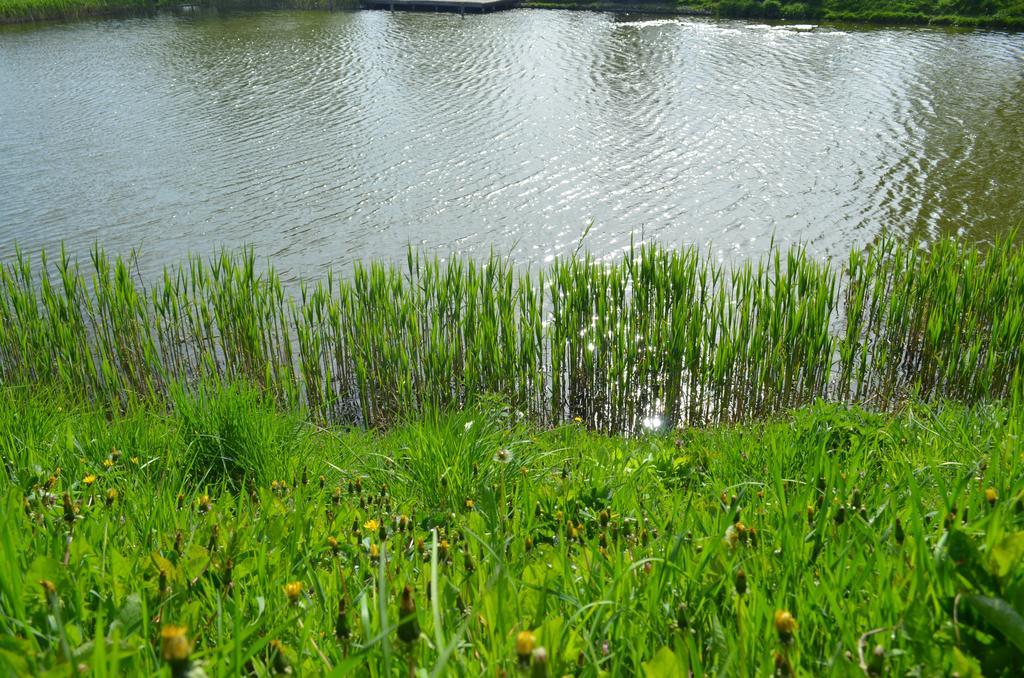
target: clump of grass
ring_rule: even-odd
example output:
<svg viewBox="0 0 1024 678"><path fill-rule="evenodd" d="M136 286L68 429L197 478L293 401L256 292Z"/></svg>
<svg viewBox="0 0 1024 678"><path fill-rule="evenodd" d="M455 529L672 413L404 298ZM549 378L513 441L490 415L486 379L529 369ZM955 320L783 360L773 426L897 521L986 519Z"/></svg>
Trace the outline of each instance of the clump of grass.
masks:
<svg viewBox="0 0 1024 678"><path fill-rule="evenodd" d="M743 421L769 416L822 399L891 408L909 398L998 399L1019 388L1024 337L1024 255L1009 238L984 251L945 239L926 248L885 238L867 250L855 249L844 262L819 261L798 246L734 266L719 263L696 248L633 247L617 263L600 263L585 254L554 262L550 268L529 275L494 254L484 262L455 258L444 263L410 250L406 267L358 263L347 277L300 284L292 297L272 267L260 270L252 252L224 253L208 261L193 257L147 288L132 272L131 262L94 249L87 273L63 251L56 263L41 254L38 269L20 250L0 271L0 372L6 383L51 385L117 407L166 400L173 383L188 384L207 376L253 384L280 406L306 409L315 421L382 427L440 408L467 406L493 393L536 421L555 424L579 417L590 427L608 431L636 431L652 419L670 426Z"/></svg>
<svg viewBox="0 0 1024 678"><path fill-rule="evenodd" d="M239 488L205 482L180 463L194 439L188 415L138 404L119 414L66 399L59 391L0 387L0 451L6 470L0 489L0 668L13 676L72 672L70 661L88 673L146 675L205 670L207 674L343 674L358 672L562 675L638 674L934 675L1013 672L1024 657L1019 641L1024 515L1021 403L918 406L890 415L820 403L773 422L688 430L683 435L621 438L588 431L580 422L540 430L493 409L439 415L383 432L321 428L279 451L290 462L274 479ZM460 479L457 507L445 493L425 489L448 448ZM516 468L498 452L509 449L522 464ZM239 408L237 417L265 417Z"/></svg>
<svg viewBox="0 0 1024 678"><path fill-rule="evenodd" d="M171 389L171 400L186 446L180 463L202 482L217 485L226 482L238 489L246 480L261 486L280 476L287 465L301 464L301 459L285 451L302 451L303 427L298 417L283 417L272 403L251 386L242 382L226 385L212 384L204 380L191 392L177 385Z"/></svg>

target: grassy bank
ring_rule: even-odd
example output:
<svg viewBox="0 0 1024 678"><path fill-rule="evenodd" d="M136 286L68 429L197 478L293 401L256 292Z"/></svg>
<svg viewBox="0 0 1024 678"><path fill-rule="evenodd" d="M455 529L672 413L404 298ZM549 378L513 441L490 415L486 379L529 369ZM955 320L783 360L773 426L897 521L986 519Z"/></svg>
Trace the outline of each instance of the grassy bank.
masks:
<svg viewBox="0 0 1024 678"><path fill-rule="evenodd" d="M686 675L687 670L728 675L1009 675L1024 659L1023 413L1020 405L909 407L892 416L819 404L773 422L629 439L597 435L576 422L545 431L517 421L509 409L496 406L419 418L378 434L315 427L280 411L247 386L207 387L189 395L177 391L168 410L137 407L119 415L40 389L0 388L0 451L6 471L0 482L0 673L15 675L148 675L202 669L209 675L273 674L288 666L299 675L406 675L409 668L474 675L516 672L518 645L534 675ZM420 637L400 615L403 589L408 586Z"/></svg>
<svg viewBox="0 0 1024 678"><path fill-rule="evenodd" d="M197 0L193 3L180 0L0 0L0 23L24 23L40 21L67 20L98 16L128 16L149 14L162 10L174 11L186 8L194 8L230 10L285 9L355 9L359 4L354 0Z"/></svg>
<svg viewBox="0 0 1024 678"><path fill-rule="evenodd" d="M1024 29L1024 0L810 0L806 2L787 2L783 0L682 0L678 2L653 0L525 0L522 6L540 8L565 8L607 11L719 16L730 18L809 20L853 23L939 25ZM0 0L0 23L13 23L82 18L90 16L120 16L149 13L162 9L173 9L188 6L228 9L337 9L358 7L356 0L201 0L185 4L177 0Z"/></svg>
<svg viewBox="0 0 1024 678"><path fill-rule="evenodd" d="M536 422L559 423L581 417L588 426L607 431L633 431L659 418L668 426L743 421L779 414L822 398L888 410L907 398L981 400L1007 397L1020 388L1024 347L1024 253L1009 240L984 252L947 240L926 249L887 240L840 261L819 261L797 247L730 267L699 248L636 247L614 263L601 263L581 254L535 272L519 271L498 255L482 262L458 258L443 262L410 252L407 265L359 264L342 278L331 275L288 291L270 266L260 267L251 254L190 260L150 286L139 281L128 260L110 258L97 249L84 269L66 255L55 260L18 255L0 269L0 375L7 384L43 384L114 407L165 400L172 385L208 376L257 384L285 409L305 408L314 420L380 427L431 409L468 407L487 394L497 394Z"/></svg>
<svg viewBox="0 0 1024 678"><path fill-rule="evenodd" d="M530 7L588 9L603 11L616 11L710 15L728 18L808 20L849 23L936 25L1024 29L1024 0L811 0L807 2L791 2L784 0L682 0L675 2L655 0L528 0L523 4Z"/></svg>

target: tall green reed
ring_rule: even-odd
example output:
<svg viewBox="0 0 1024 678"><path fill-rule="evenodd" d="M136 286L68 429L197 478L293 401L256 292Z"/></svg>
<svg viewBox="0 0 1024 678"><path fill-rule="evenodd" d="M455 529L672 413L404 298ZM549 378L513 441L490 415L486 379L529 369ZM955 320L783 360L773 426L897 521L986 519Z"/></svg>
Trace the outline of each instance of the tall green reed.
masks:
<svg viewBox="0 0 1024 678"><path fill-rule="evenodd" d="M926 248L885 238L868 249L854 249L843 263L815 259L799 245L735 265L722 264L693 246L677 250L654 244L632 246L617 263L598 262L587 253L557 260L546 270L525 273L494 253L482 261L457 258L444 262L410 249L405 266L357 263L348 276L301 283L292 295L271 265L261 269L252 251L189 258L148 286L133 271L131 258L112 257L96 247L85 269L63 249L55 262L42 253L37 266L19 249L0 270L0 374L5 382L50 384L120 408L134 401L166 401L171 385L195 383L199 378L250 382L282 406L306 409L315 420L379 427L438 408L466 406L486 394L497 394L522 414L550 424L577 417L598 430L633 431L655 418L668 426L749 420L769 416L820 399L861 402L885 410L909 397L975 399L1006 397L1019 388L1024 336L1024 256L1009 238L984 251L946 239Z"/></svg>

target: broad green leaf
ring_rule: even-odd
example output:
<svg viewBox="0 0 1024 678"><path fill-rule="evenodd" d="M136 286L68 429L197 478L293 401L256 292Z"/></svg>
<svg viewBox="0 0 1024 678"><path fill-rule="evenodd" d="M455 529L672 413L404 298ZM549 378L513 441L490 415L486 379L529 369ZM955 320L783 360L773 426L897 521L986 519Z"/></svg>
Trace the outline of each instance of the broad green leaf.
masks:
<svg viewBox="0 0 1024 678"><path fill-rule="evenodd" d="M998 577L1003 578L1017 570L1024 556L1024 532L1017 532L1005 537L992 548L990 556L991 571Z"/></svg>
<svg viewBox="0 0 1024 678"><path fill-rule="evenodd" d="M685 666L678 656L667 646L663 646L650 661L643 663L644 673L647 678L685 678L688 674Z"/></svg>
<svg viewBox="0 0 1024 678"><path fill-rule="evenodd" d="M988 622L1005 636L1019 650L1024 651L1024 618L1003 599L976 595L972 595L963 599L975 608Z"/></svg>

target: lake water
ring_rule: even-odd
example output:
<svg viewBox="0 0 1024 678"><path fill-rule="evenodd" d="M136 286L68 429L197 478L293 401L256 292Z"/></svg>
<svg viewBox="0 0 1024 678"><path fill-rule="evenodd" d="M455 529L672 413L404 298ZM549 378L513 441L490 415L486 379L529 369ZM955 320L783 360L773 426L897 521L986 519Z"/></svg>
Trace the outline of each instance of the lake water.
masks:
<svg viewBox="0 0 1024 678"><path fill-rule="evenodd" d="M8 257L15 241L31 251L61 243L82 254L97 240L112 252L140 248L142 270L152 272L188 253L249 244L289 275L311 275L367 257L402 259L409 243L439 252L483 255L492 248L534 265L575 250L590 223L584 246L599 256L614 256L634 237L704 245L725 258L755 256L775 242L803 241L821 255L839 255L887 230L928 239L957 233L984 242L1024 221L1024 35L998 32L839 27L785 27L685 18L643 18L596 13L520 10L481 16L371 12L279 12L233 15L167 16L0 29L0 253Z"/></svg>

